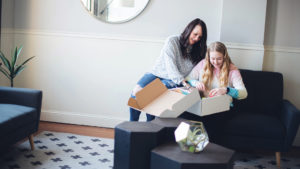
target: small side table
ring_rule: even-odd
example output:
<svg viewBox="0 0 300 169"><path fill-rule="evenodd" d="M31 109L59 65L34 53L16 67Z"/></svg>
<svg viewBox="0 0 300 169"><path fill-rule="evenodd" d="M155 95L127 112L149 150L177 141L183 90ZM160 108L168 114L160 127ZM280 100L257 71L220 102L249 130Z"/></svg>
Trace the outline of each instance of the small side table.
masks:
<svg viewBox="0 0 300 169"><path fill-rule="evenodd" d="M233 159L234 151L230 149L211 143L210 142L203 151L199 153L195 153L185 152L181 150L179 146L176 142L171 142L173 143L168 143L160 146L152 150L151 155L151 169L233 169Z"/></svg>

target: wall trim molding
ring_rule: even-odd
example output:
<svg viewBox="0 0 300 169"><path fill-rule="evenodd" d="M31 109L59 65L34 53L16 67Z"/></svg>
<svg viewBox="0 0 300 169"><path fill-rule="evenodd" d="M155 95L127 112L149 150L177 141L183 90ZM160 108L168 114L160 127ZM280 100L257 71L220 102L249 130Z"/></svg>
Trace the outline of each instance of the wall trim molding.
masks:
<svg viewBox="0 0 300 169"><path fill-rule="evenodd" d="M1 30L2 35L3 34L21 34L39 36L44 36L65 37L77 38L98 39L110 40L127 41L143 42L150 43L156 43L163 44L165 40L165 38L160 37L152 38L154 37L132 36L117 34L93 34L89 33L71 32L63 32L43 30L25 29L19 29L5 28ZM224 43L229 49L250 50L262 51L271 52L277 52L296 53L300 53L300 47L275 46L261 45L259 44L241 43L224 42ZM208 40L208 44L212 43Z"/></svg>
<svg viewBox="0 0 300 169"><path fill-rule="evenodd" d="M226 48L232 49L247 50L253 50L260 51L264 51L264 46L259 44L242 43L237 43L227 42L222 42L228 47Z"/></svg>
<svg viewBox="0 0 300 169"><path fill-rule="evenodd" d="M98 39L110 40L127 41L143 42L150 43L156 43L163 44L165 41L165 37L155 37L137 36L117 34L102 34L75 32L50 31L46 30L24 29L11 29L7 28L2 30L3 35L4 34L20 34L38 36L43 36L64 37L77 38ZM224 42L229 49L249 50L253 50L264 51L264 46L259 44L239 43ZM207 44L211 44L211 41L208 41ZM299 50L300 52L300 47Z"/></svg>
<svg viewBox="0 0 300 169"><path fill-rule="evenodd" d="M161 43L163 44L165 40L164 38L158 38L160 37L154 38L150 37L136 36L131 36L119 34L102 34L75 32L59 32L51 31L39 30L27 29L29 30L23 29L16 29L14 30L10 30L12 31L16 34L23 34L32 35L45 36L64 37L78 38L95 39L113 40L124 41L146 42L149 43Z"/></svg>
<svg viewBox="0 0 300 169"><path fill-rule="evenodd" d="M128 119L123 119L113 118L105 116L92 114L83 114L71 112L62 111L50 110L42 110L40 120L43 121L55 122L71 124L84 125L102 127L113 128L117 125L125 121L128 121Z"/></svg>
<svg viewBox="0 0 300 169"><path fill-rule="evenodd" d="M300 53L300 47L294 47L278 46L265 46L265 51L268 52L277 52L292 53Z"/></svg>

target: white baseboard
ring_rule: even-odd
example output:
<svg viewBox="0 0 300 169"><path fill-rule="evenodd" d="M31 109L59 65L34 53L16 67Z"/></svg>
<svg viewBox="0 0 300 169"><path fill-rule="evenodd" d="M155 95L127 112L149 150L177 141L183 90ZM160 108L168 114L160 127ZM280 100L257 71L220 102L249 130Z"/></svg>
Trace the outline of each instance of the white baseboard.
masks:
<svg viewBox="0 0 300 169"><path fill-rule="evenodd" d="M82 114L69 112L53 111L47 110L43 110L41 114L41 116L40 120L43 121L56 122L60 123L75 124L80 125L93 126L109 128L115 128L115 126L125 121L128 121L128 119L121 119L108 117L99 115L89 114ZM297 134L294 141L293 145L296 146L300 146L300 134ZM143 122L146 119L144 113L142 113L140 118Z"/></svg>
<svg viewBox="0 0 300 169"><path fill-rule="evenodd" d="M53 111L47 110L43 110L41 114L41 116L40 120L43 121L55 122L71 124L83 125L92 126L102 127L109 128L113 128L117 125L125 121L128 121L128 119L121 119L108 117L99 115L89 114L82 114L70 112Z"/></svg>

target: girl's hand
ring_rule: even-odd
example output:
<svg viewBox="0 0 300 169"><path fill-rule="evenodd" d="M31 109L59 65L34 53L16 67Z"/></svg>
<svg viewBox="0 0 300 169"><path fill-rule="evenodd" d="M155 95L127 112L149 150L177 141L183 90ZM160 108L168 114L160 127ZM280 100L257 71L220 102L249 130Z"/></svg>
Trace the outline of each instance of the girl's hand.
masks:
<svg viewBox="0 0 300 169"><path fill-rule="evenodd" d="M227 92L227 88L225 87L221 87L223 88L218 88L212 89L209 93L209 97L217 96L221 95L225 95Z"/></svg>
<svg viewBox="0 0 300 169"><path fill-rule="evenodd" d="M191 92L192 90L191 91L191 86L184 80L183 82L182 80L182 85L189 91Z"/></svg>
<svg viewBox="0 0 300 169"><path fill-rule="evenodd" d="M203 91L203 93L206 89L205 86L203 82L199 82L199 80L196 85L196 87L199 91Z"/></svg>

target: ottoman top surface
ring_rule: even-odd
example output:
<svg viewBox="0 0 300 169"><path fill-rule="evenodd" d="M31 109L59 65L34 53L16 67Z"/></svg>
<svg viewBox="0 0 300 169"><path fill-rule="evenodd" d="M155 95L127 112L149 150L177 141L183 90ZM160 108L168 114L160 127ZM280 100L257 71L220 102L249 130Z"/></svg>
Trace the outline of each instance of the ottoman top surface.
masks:
<svg viewBox="0 0 300 169"><path fill-rule="evenodd" d="M115 127L116 130L121 130L126 131L132 133L130 132L137 133L148 133L148 132L152 133L156 133L162 130L164 128L161 126L159 126L155 124L153 124L149 122L123 122Z"/></svg>
<svg viewBox="0 0 300 169"><path fill-rule="evenodd" d="M230 149L211 143L209 143L205 149L201 152L199 153L195 153L185 152L181 150L179 146L176 142L171 142L173 143L168 143L160 146L152 150L152 153L154 153L161 156L162 157L175 161L179 163L185 163L183 164L190 163L202 163L209 164L211 163L216 164L220 164L229 163L234 153L234 151Z"/></svg>

